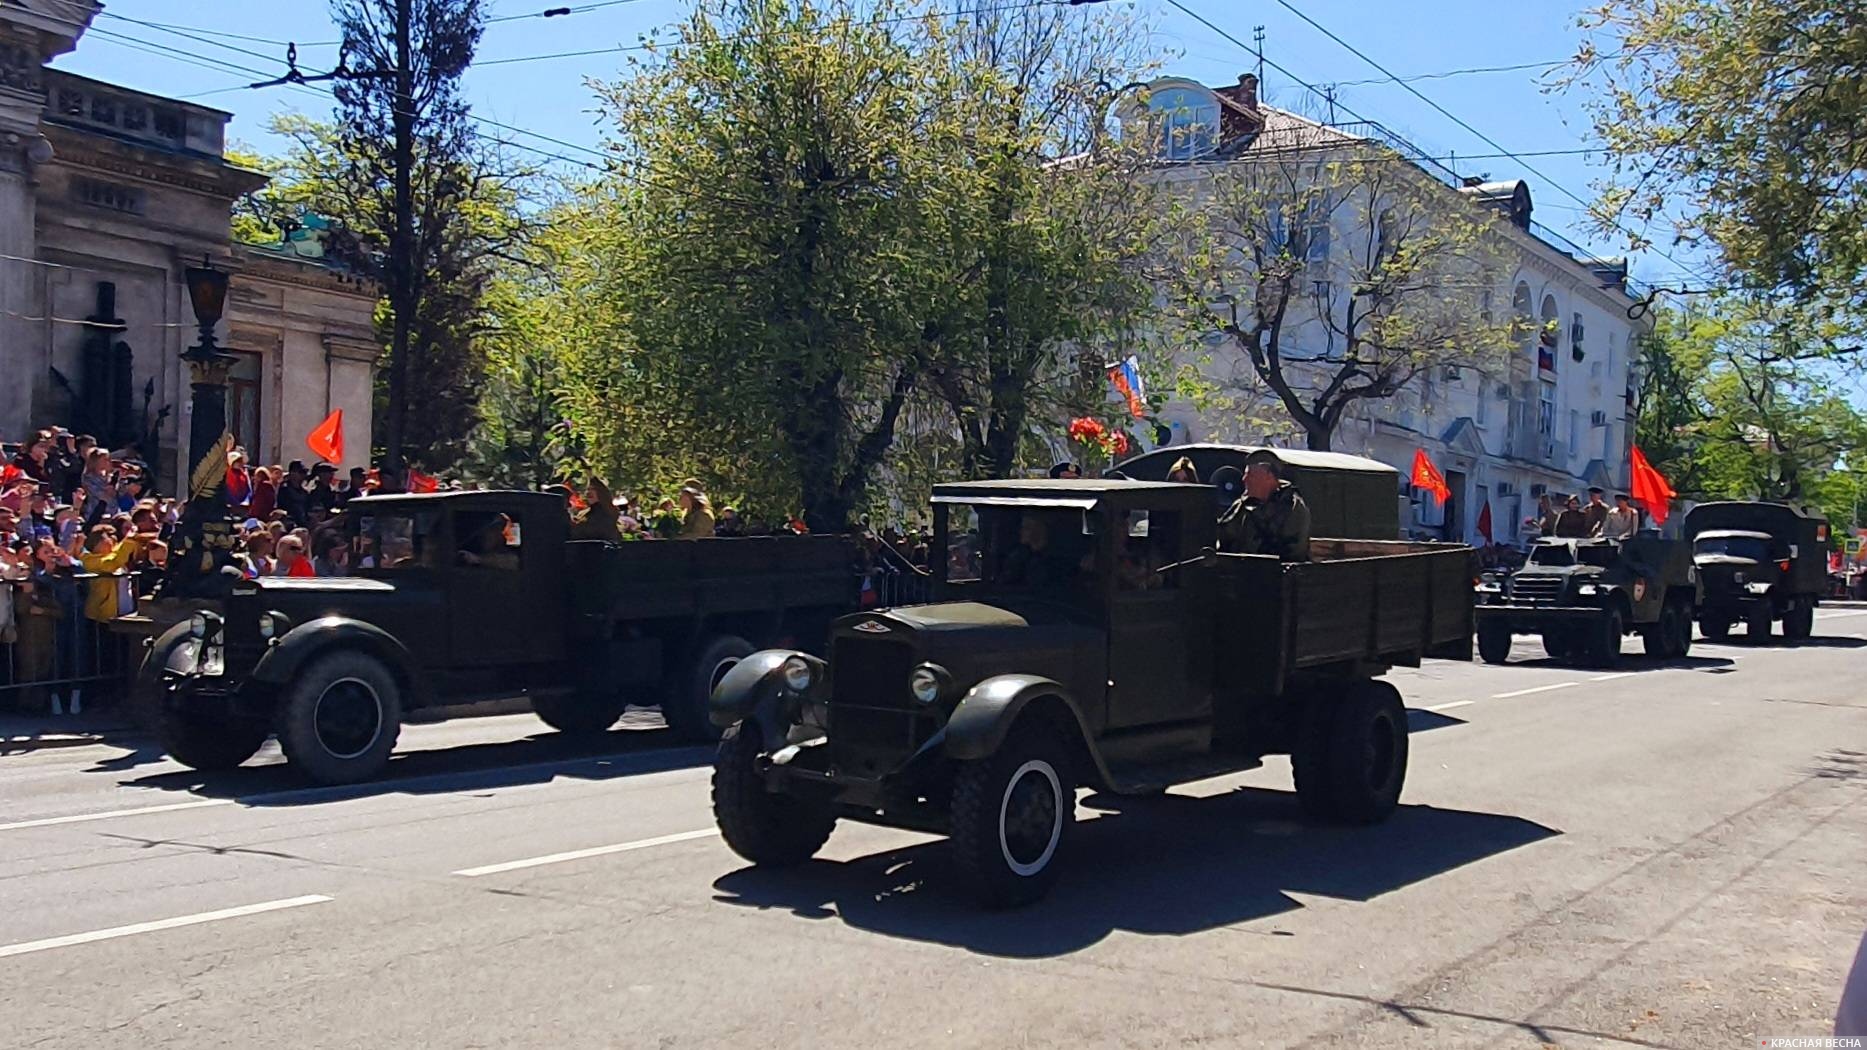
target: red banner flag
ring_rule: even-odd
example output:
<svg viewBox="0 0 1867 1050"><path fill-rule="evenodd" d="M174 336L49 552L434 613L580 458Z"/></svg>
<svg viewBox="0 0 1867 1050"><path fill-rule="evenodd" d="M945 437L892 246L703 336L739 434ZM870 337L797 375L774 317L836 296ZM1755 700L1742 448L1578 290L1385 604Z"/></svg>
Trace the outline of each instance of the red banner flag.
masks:
<svg viewBox="0 0 1867 1050"><path fill-rule="evenodd" d="M1433 464L1424 449L1416 449L1412 467L1412 484L1434 494L1442 504L1450 497L1451 491L1439 469Z"/></svg>
<svg viewBox="0 0 1867 1050"><path fill-rule="evenodd" d="M311 452L319 458L335 465L341 465L344 459L343 414L341 409L336 409L306 436L306 443Z"/></svg>
<svg viewBox="0 0 1867 1050"><path fill-rule="evenodd" d="M1634 500L1639 502L1652 518L1656 526L1663 525L1670 512L1670 502L1676 494L1664 476L1652 466L1638 446L1633 444L1630 452L1631 494Z"/></svg>
<svg viewBox="0 0 1867 1050"><path fill-rule="evenodd" d="M1483 537L1487 544L1495 542L1493 536L1493 527L1491 510L1488 499L1481 508L1476 523L1476 532Z"/></svg>

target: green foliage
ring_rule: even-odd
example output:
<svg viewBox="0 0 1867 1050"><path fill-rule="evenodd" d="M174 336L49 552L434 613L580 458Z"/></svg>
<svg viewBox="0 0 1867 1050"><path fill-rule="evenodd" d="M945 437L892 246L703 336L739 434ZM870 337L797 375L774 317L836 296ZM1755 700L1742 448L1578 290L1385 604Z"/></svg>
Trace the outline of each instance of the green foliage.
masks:
<svg viewBox="0 0 1867 1050"><path fill-rule="evenodd" d="M1597 213L1607 229L1627 218L1647 231L1646 237L1710 241L1743 283L1790 291L1805 301L1829 296L1846 306L1867 271L1867 194L1859 129L1867 125L1867 90L1860 71L1867 62L1867 19L1860 4L1820 0L1609 0L1583 21L1610 39L1578 56L1567 83L1600 87L1594 107L1594 129L1613 161Z"/></svg>

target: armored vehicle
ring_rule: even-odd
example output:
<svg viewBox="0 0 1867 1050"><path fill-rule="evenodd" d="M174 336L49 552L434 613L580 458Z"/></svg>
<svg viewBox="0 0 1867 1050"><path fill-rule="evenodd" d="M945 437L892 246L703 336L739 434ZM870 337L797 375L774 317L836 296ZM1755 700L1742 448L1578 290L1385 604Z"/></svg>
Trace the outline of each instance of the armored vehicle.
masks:
<svg viewBox="0 0 1867 1050"><path fill-rule="evenodd" d="M220 769L242 764L275 732L290 763L314 782L343 783L371 778L388 762L403 716L413 709L525 695L545 722L569 733L600 731L615 723L627 703L660 704L669 724L691 739L715 738L705 707L713 687L732 665L765 644L820 645L830 620L857 607L849 548L836 537L787 537L615 543L568 539L569 519L562 496L506 491L363 497L345 511L355 575L339 578L262 578L237 584L218 610L199 611L157 638L143 667L158 733L173 758L200 769Z"/></svg>
<svg viewBox="0 0 1867 1050"><path fill-rule="evenodd" d="M1312 535L1347 538L1392 540L1398 538L1398 472L1375 460L1334 452L1278 449L1272 450L1283 465L1284 477L1298 488L1310 509ZM1132 480L1163 481L1182 456L1191 461L1202 483L1226 487L1227 471L1233 479L1241 476L1250 455L1263 447L1197 443L1161 448L1124 460L1113 471ZM1237 494L1235 487L1214 501L1228 507Z"/></svg>
<svg viewBox="0 0 1867 1050"><path fill-rule="evenodd" d="M1745 623L1747 637L1760 641L1770 636L1774 621L1781 621L1786 639L1805 639L1812 633L1815 608L1828 585L1829 523L1780 502L1731 502L1702 503L1687 513L1684 526L1704 593L1698 614L1701 632L1709 639L1726 639L1734 623Z"/></svg>
<svg viewBox="0 0 1867 1050"><path fill-rule="evenodd" d="M949 835L963 877L981 901L995 907L1032 901L1048 889L1068 853L1079 787L1129 795L1258 766L1265 755L1291 754L1301 807L1317 818L1364 824L1385 819L1398 804L1409 755L1406 716L1398 690L1377 676L1430 655L1470 659L1470 549L1459 545L1314 538L1310 563L1215 552L1213 492L1203 485L1104 479L965 483L937 486L934 496L935 603L845 616L833 626L828 659L786 648L759 652L730 670L713 695L713 720L724 728L713 779L715 817L729 846L756 865L797 864L821 847L840 818Z"/></svg>
<svg viewBox="0 0 1867 1050"><path fill-rule="evenodd" d="M1486 579L1478 585L1477 625L1479 654L1488 663L1506 663L1514 634L1539 634L1550 657L1605 668L1619 660L1623 635L1640 633L1647 655L1670 658L1688 654L1697 592L1688 544L1645 535L1623 540L1539 538L1533 545L1523 568L1503 579Z"/></svg>

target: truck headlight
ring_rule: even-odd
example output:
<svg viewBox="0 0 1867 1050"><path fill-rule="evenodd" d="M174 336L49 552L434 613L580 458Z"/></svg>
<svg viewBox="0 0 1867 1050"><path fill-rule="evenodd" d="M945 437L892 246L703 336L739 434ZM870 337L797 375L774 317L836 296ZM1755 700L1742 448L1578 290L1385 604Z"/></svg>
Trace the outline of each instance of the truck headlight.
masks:
<svg viewBox="0 0 1867 1050"><path fill-rule="evenodd" d="M190 617L189 624L189 637L200 640L206 636L209 625L207 616L203 613L197 612Z"/></svg>
<svg viewBox="0 0 1867 1050"><path fill-rule="evenodd" d="M1503 588L1500 583L1493 581L1481 581L1477 587L1477 591L1481 593L1496 594L1502 593Z"/></svg>
<svg viewBox="0 0 1867 1050"><path fill-rule="evenodd" d="M1771 584L1767 582L1752 582L1745 585L1745 589L1752 594L1767 594L1771 587Z"/></svg>
<svg viewBox="0 0 1867 1050"><path fill-rule="evenodd" d="M274 614L266 613L261 615L258 621L258 633L262 640L271 640L278 632L278 621Z"/></svg>
<svg viewBox="0 0 1867 1050"><path fill-rule="evenodd" d="M1578 593L1583 596L1595 596L1600 592L1601 588L1597 584L1591 583L1583 583L1578 586Z"/></svg>
<svg viewBox="0 0 1867 1050"><path fill-rule="evenodd" d="M786 688L797 693L803 693L809 690L814 681L814 671L809 662L801 656L794 655L786 659L781 667L782 681Z"/></svg>
<svg viewBox="0 0 1867 1050"><path fill-rule="evenodd" d="M924 664L914 669L910 678L910 691L916 701L924 705L930 705L936 702L945 691L948 678L944 670L933 664Z"/></svg>

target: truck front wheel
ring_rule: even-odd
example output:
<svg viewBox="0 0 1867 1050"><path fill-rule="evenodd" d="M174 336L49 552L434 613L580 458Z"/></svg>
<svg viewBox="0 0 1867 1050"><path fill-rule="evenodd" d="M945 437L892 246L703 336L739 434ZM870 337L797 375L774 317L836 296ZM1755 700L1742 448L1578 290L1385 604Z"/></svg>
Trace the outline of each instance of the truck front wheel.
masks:
<svg viewBox="0 0 1867 1050"><path fill-rule="evenodd" d="M1746 619L1746 641L1753 643L1767 642L1771 638L1773 627L1771 609L1765 602L1758 602L1750 610Z"/></svg>
<svg viewBox="0 0 1867 1050"><path fill-rule="evenodd" d="M1542 643L1546 653L1551 658L1563 662L1567 662L1575 658L1577 646L1575 632L1570 628L1553 626L1544 630L1541 635Z"/></svg>
<svg viewBox="0 0 1867 1050"><path fill-rule="evenodd" d="M716 635L702 644L684 676L677 672L664 690L663 717L671 728L684 739L708 743L721 738L720 730L710 722L709 710L712 691L731 668L755 651L749 642L735 635Z"/></svg>
<svg viewBox="0 0 1867 1050"><path fill-rule="evenodd" d="M240 718L209 718L174 709L163 702L156 711L154 718L158 739L168 755L180 763L200 771L221 771L238 767L257 752L271 733L265 721Z"/></svg>
<svg viewBox="0 0 1867 1050"><path fill-rule="evenodd" d="M1000 908L1028 904L1044 896L1054 882L1075 820L1075 783L1070 772L1069 751L1056 729L1039 721L1016 727L991 757L960 763L955 773L950 816L952 846L961 878L979 901L989 907Z"/></svg>
<svg viewBox="0 0 1867 1050"><path fill-rule="evenodd" d="M386 765L400 731L402 713L399 687L394 677L379 660L360 652L340 651L313 659L285 690L280 710L278 732L282 748L291 765L317 784L352 784L375 777Z"/></svg>
<svg viewBox="0 0 1867 1050"><path fill-rule="evenodd" d="M1625 621L1619 608L1610 608L1587 628L1588 633L1585 639L1584 655L1590 665L1599 668L1611 668L1619 661Z"/></svg>
<svg viewBox="0 0 1867 1050"><path fill-rule="evenodd" d="M1700 619L1699 626L1700 633L1708 640L1715 642L1723 642L1729 638L1732 625L1730 621L1722 618Z"/></svg>
<svg viewBox="0 0 1867 1050"><path fill-rule="evenodd" d="M1487 624L1479 627L1477 635L1479 653L1484 662L1492 664L1502 664L1508 661L1513 641L1512 633L1507 626L1496 624Z"/></svg>
<svg viewBox="0 0 1867 1050"><path fill-rule="evenodd" d="M788 866L805 862L824 845L837 820L827 803L767 791L758 765L762 762L760 735L755 724L742 722L725 730L716 753L712 782L712 801L716 822L727 845L741 857L758 866Z"/></svg>
<svg viewBox="0 0 1867 1050"><path fill-rule="evenodd" d="M1377 823L1390 815L1397 806L1405 778L1409 749L1405 707L1395 687L1383 681L1355 682L1333 701L1318 697L1301 742L1292 759L1297 794L1304 811L1313 818L1359 824Z"/></svg>

